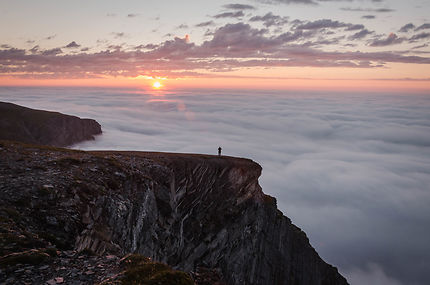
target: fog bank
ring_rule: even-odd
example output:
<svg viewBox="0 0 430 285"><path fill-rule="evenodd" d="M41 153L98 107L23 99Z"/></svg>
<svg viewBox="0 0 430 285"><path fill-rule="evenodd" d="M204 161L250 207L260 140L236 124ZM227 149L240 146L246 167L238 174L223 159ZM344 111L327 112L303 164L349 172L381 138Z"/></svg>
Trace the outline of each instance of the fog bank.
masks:
<svg viewBox="0 0 430 285"><path fill-rule="evenodd" d="M96 119L102 126L104 133L94 141L75 145L77 149L110 149L201 153L217 154L218 145L224 149L222 154L250 158L263 165L263 174L259 181L265 192L277 198L279 208L309 235L311 243L326 261L338 267L352 284L425 284L430 278L430 207L430 95L386 94L336 94L324 93L219 91L213 90L150 93L138 90L61 88L0 88L0 100L31 107Z"/></svg>

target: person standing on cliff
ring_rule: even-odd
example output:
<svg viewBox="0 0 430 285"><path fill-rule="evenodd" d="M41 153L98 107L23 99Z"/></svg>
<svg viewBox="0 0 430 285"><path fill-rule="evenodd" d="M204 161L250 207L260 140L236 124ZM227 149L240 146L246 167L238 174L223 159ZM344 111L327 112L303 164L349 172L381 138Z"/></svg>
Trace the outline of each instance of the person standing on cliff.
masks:
<svg viewBox="0 0 430 285"><path fill-rule="evenodd" d="M218 149L218 155L221 156L221 153L222 149L220 146Z"/></svg>

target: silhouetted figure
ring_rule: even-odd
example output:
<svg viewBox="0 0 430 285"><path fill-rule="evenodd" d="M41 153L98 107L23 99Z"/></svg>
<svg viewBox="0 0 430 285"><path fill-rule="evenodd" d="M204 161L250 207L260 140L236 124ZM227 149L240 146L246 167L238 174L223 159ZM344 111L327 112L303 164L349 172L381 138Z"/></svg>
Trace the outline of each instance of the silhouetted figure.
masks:
<svg viewBox="0 0 430 285"><path fill-rule="evenodd" d="M220 146L218 149L218 155L221 156L221 153L222 149Z"/></svg>

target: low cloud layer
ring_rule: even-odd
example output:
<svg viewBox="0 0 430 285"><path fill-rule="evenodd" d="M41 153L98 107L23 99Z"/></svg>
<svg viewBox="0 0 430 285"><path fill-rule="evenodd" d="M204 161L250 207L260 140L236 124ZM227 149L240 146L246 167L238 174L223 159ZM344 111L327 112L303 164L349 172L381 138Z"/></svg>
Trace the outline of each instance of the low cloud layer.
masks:
<svg viewBox="0 0 430 285"><path fill-rule="evenodd" d="M275 92L245 93L216 91L148 94L138 90L0 88L0 100L13 102L31 107L46 109L97 119L103 126L104 134L95 141L75 146L84 149L117 149L209 153L216 154L218 146L222 146L225 154L252 158L264 167L260 182L265 192L277 197L279 208L308 234L312 244L326 261L339 267L353 285L372 284L410 284L425 285L430 278L430 228L430 189L430 97L421 95L295 93Z"/></svg>

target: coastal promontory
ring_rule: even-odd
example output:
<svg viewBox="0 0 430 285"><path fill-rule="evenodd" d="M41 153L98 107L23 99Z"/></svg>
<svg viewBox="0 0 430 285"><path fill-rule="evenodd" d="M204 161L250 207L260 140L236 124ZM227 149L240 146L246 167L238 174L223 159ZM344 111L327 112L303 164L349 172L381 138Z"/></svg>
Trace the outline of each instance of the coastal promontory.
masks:
<svg viewBox="0 0 430 285"><path fill-rule="evenodd" d="M0 146L0 220L1 266L0 281L10 280L43 284L47 281L82 282L86 284L205 284L296 284L343 285L348 283L334 267L324 262L310 244L306 234L277 209L276 199L264 194L258 182L262 167L249 159L195 154L108 151L88 152L1 141ZM121 267L130 254L140 254L142 260L147 259L141 267L144 272L148 266L168 268L169 276L182 274L182 283L127 283L127 271ZM143 273L138 278L152 279Z"/></svg>
<svg viewBox="0 0 430 285"><path fill-rule="evenodd" d="M93 119L82 119L75 116L66 115L61 113L32 109L10 103L0 102L0 139L6 140L17 141L32 144L46 145L60 147L69 146L87 140L93 140L94 136L102 133L101 125Z"/></svg>

